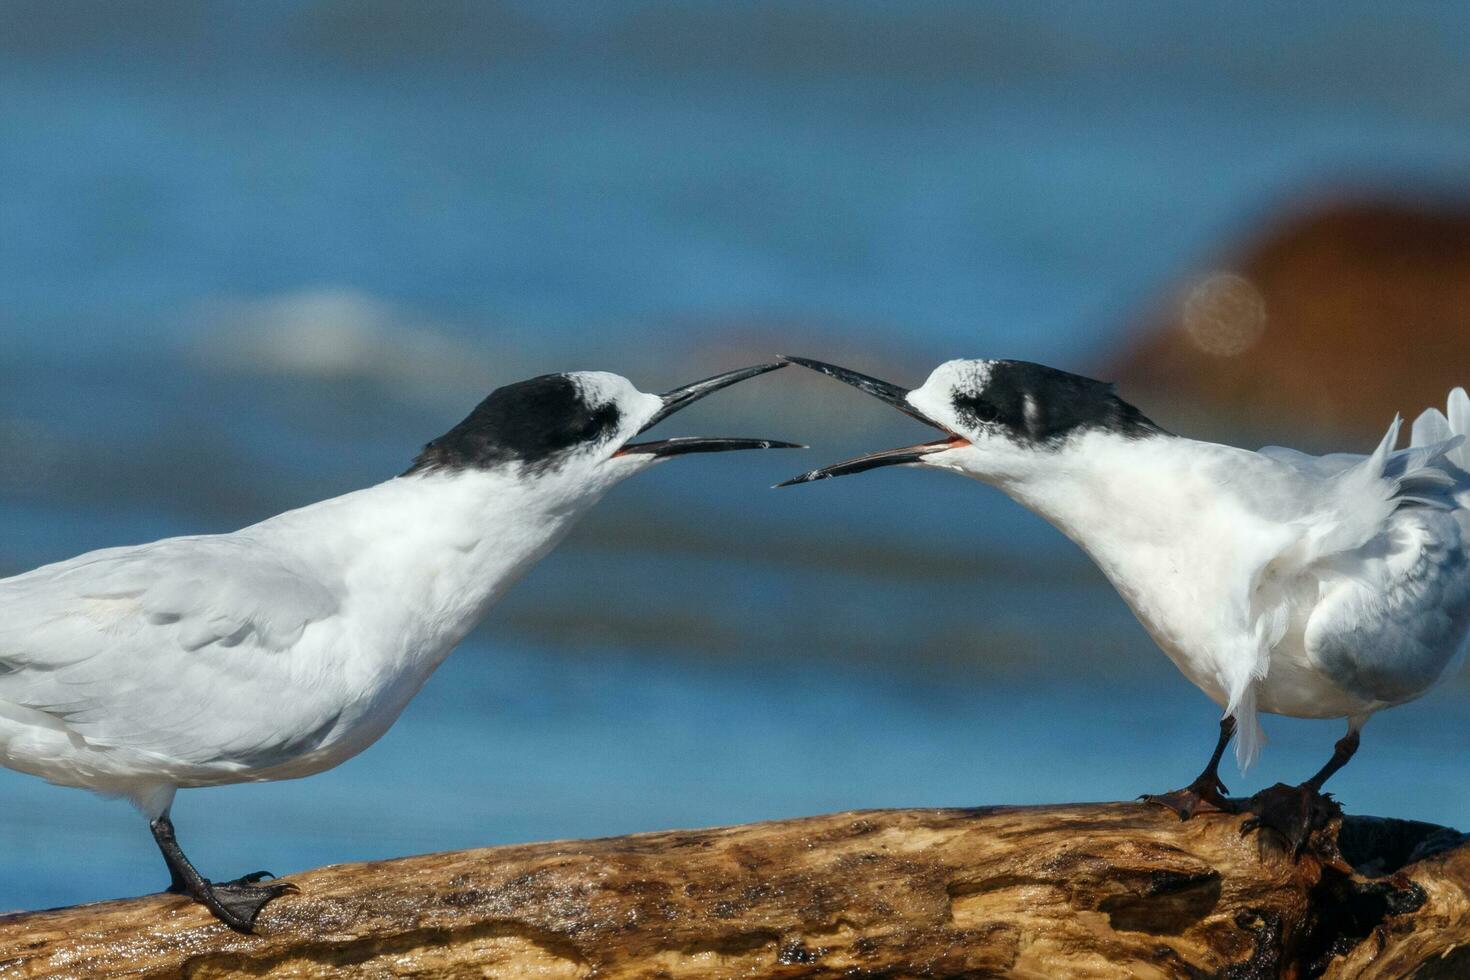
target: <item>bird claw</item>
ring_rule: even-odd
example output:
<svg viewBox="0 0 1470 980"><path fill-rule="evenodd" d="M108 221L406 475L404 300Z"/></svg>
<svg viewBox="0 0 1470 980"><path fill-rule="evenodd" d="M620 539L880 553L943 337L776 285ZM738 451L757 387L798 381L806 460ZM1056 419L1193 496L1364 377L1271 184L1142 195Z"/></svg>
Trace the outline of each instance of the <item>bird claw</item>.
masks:
<svg viewBox="0 0 1470 980"><path fill-rule="evenodd" d="M1240 804L1226 795L1228 789L1218 778L1202 777L1188 786L1165 794L1142 794L1139 799L1147 803L1162 806L1174 812L1182 822L1202 813L1224 813L1231 814L1240 812Z"/></svg>
<svg viewBox="0 0 1470 980"><path fill-rule="evenodd" d="M1253 832L1270 831L1285 842L1294 860L1302 855L1316 831L1324 829L1343 811L1330 794L1325 794L1306 784L1295 786L1279 783L1257 793L1246 802L1245 809L1253 815L1241 822L1240 831L1242 836Z"/></svg>
<svg viewBox="0 0 1470 980"><path fill-rule="evenodd" d="M267 904L283 895L299 893L300 889L290 882L274 880L268 883L263 883L266 878L275 879L270 872L258 871L231 881L205 884L205 894L194 896L209 908L224 924L241 933L253 934L256 919Z"/></svg>

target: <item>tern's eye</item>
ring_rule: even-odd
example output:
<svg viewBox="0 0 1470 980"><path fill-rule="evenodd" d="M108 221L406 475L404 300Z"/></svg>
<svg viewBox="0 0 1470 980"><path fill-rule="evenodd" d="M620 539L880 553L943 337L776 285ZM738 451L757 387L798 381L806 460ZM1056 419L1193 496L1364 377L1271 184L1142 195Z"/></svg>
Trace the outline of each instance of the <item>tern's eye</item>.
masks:
<svg viewBox="0 0 1470 980"><path fill-rule="evenodd" d="M954 395L953 404L958 414L969 419L982 423L988 423L996 421L999 416L999 411L996 405L982 396L969 394Z"/></svg>
<svg viewBox="0 0 1470 980"><path fill-rule="evenodd" d="M588 412L578 427L578 435L581 440L592 441L608 437L616 430L620 417L620 412L615 405L607 404Z"/></svg>

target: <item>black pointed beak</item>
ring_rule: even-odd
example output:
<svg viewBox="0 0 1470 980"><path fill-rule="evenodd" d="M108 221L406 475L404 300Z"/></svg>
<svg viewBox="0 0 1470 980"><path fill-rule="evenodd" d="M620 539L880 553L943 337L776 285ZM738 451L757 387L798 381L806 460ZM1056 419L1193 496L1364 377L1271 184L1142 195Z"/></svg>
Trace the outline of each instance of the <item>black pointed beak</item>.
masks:
<svg viewBox="0 0 1470 980"><path fill-rule="evenodd" d="M678 437L662 440L624 445L615 455L638 454L665 457L688 454L754 449L787 448L807 448L801 445L777 440L733 437ZM748 379L786 367L783 361L752 366L724 373L674 389L660 396L664 405L638 432L644 432L678 411L715 392Z"/></svg>
<svg viewBox="0 0 1470 980"><path fill-rule="evenodd" d="M871 453L802 474L774 485L773 489L864 472L881 467L917 463L930 454L964 445L965 441L957 437L913 446Z"/></svg>
<svg viewBox="0 0 1470 980"><path fill-rule="evenodd" d="M914 408L907 400L909 390L885 381L845 368L825 362L800 357L781 355L781 361L796 364L827 375L877 398L931 427L943 429L941 425L933 421Z"/></svg>
<svg viewBox="0 0 1470 980"><path fill-rule="evenodd" d="M786 367L784 362L777 362L743 368L724 373L674 389L660 396L664 405L638 432L643 433L672 414L715 392L748 379Z"/></svg>
<svg viewBox="0 0 1470 980"><path fill-rule="evenodd" d="M827 375L865 392L927 425L948 433L947 438L928 443L868 454L804 473L774 486L778 488L859 473L882 467L918 463L927 455L964 445L966 441L914 408L907 399L909 390L867 375L829 363L806 358L782 355L781 361L797 364Z"/></svg>
<svg viewBox="0 0 1470 980"><path fill-rule="evenodd" d="M729 437L677 437L664 440L626 445L617 455L636 453L662 457L690 454L755 449L790 448L803 449L808 447L800 444L768 439Z"/></svg>

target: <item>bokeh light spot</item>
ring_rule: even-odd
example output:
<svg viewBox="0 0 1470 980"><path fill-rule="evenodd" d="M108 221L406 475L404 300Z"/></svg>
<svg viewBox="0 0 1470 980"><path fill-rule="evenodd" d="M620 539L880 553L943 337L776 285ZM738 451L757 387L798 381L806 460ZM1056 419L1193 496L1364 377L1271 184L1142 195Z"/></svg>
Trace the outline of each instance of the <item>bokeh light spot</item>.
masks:
<svg viewBox="0 0 1470 980"><path fill-rule="evenodd" d="M1183 325L1192 342L1201 350L1212 355L1224 357L1238 356L1253 346L1263 335L1266 323L1266 305L1264 297L1252 282L1237 274L1220 272L1206 277L1190 288L1184 300Z"/></svg>

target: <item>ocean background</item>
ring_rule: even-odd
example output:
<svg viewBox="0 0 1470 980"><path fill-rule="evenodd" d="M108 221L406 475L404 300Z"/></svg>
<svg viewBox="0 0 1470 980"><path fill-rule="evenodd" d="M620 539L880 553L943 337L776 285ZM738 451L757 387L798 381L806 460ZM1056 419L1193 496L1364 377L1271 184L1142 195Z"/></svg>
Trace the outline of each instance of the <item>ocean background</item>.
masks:
<svg viewBox="0 0 1470 980"><path fill-rule="evenodd" d="M1058 4L431 2L87 3L11 0L0 7L0 572L8 574L95 548L234 527L391 476L496 385L552 370L613 369L652 392L783 352L834 360L910 385L950 356L1015 356L1086 372L1106 363L1157 299L1280 209L1346 187L1442 196L1470 193L1470 7L1443 4ZM994 491L949 475L903 471L771 492L778 479L858 451L901 444L926 430L852 391L793 369L743 385L670 420L665 434L752 434L810 442L811 451L678 459L620 487L492 613L375 747L311 780L182 792L173 810L187 853L212 878L452 848L742 822L854 808L1127 799L1192 779L1213 745L1218 711L1167 662L1075 546ZM143 823L126 805L0 770L0 910L66 904L157 891L167 875ZM1469 824L1467 685L1460 680L1370 723L1359 756L1330 786L1351 811ZM1342 723L1266 719L1272 741L1258 769L1225 779L1237 792L1306 777L1328 757ZM1167 427L1173 407L1142 405Z"/></svg>

